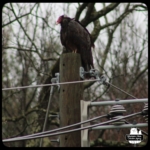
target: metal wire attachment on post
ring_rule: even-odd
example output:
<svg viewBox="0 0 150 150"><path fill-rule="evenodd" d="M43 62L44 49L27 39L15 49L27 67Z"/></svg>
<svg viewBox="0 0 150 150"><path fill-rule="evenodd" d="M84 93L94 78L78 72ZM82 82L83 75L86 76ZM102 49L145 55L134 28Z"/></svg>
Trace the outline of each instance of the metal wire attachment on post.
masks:
<svg viewBox="0 0 150 150"><path fill-rule="evenodd" d="M44 132L46 127L48 116L50 106L52 94L53 92L53 86L51 86L50 95L48 104L46 114L44 123L43 128L43 132ZM41 138L40 143L40 147L42 147L43 142L43 138Z"/></svg>
<svg viewBox="0 0 150 150"><path fill-rule="evenodd" d="M45 119L43 127L43 133L45 131L48 117L48 115L50 107L51 100L54 87L52 84L50 91L50 94L47 108ZM57 73L55 74L56 78L52 78L51 81L53 83L59 83L59 73ZM40 147L42 147L43 139L44 138L41 138L40 143ZM58 85L58 90L60 87L60 85Z"/></svg>

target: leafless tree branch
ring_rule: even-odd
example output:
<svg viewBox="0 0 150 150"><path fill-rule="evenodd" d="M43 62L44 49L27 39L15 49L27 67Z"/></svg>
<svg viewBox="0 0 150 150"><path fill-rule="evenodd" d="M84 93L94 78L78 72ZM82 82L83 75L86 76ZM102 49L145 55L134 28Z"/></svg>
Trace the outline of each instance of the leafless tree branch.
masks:
<svg viewBox="0 0 150 150"><path fill-rule="evenodd" d="M78 7L75 17L76 20L79 20L80 15L85 8L88 4L89 3L84 3Z"/></svg>
<svg viewBox="0 0 150 150"><path fill-rule="evenodd" d="M37 4L36 4L31 8L30 12L18 17L16 16L17 17L13 20L7 23L2 25L2 28L20 19L21 18L22 18L31 14L33 10ZM7 8L11 10L12 12L13 10L8 7L4 6Z"/></svg>

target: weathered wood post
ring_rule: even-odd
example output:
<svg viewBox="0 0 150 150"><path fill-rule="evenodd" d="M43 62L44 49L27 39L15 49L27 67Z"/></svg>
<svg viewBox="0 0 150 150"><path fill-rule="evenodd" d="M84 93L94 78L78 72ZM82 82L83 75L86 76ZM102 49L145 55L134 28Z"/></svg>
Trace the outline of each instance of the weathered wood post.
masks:
<svg viewBox="0 0 150 150"><path fill-rule="evenodd" d="M69 84L61 85L60 90L60 107L59 105L60 111L60 127L62 127L77 123L81 121L80 118L80 100L83 99L83 83L76 83L74 84ZM63 54L60 58L60 82L79 81L80 79L79 72L79 68L81 65L81 61L80 54L74 53L65 53L67 54ZM81 131L79 131L75 132L66 134L60 135L60 147L81 147ZM81 126L77 126L69 129L74 129Z"/></svg>

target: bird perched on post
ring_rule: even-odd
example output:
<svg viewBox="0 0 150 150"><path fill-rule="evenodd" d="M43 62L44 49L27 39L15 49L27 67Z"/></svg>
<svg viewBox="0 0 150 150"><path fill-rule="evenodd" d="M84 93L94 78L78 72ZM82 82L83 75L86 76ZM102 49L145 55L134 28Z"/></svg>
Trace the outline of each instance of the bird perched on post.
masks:
<svg viewBox="0 0 150 150"><path fill-rule="evenodd" d="M72 19L64 15L63 15L59 17L56 23L61 25L60 37L62 45L66 48L67 52L79 53L81 55L81 59L82 65L85 71L89 71L90 69L94 69L92 53L91 48L93 47L94 49L94 44L92 40L91 36L87 29L78 21L73 18Z"/></svg>

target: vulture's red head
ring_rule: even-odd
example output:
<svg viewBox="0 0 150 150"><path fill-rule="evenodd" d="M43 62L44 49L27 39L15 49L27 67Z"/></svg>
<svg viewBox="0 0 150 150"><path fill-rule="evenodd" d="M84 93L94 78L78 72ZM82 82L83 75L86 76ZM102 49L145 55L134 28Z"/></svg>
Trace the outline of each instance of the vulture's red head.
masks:
<svg viewBox="0 0 150 150"><path fill-rule="evenodd" d="M62 21L64 17L68 17L65 15L61 15L63 16L60 16L56 22L56 24L60 24Z"/></svg>

